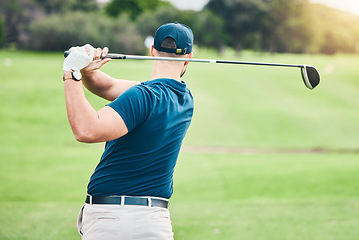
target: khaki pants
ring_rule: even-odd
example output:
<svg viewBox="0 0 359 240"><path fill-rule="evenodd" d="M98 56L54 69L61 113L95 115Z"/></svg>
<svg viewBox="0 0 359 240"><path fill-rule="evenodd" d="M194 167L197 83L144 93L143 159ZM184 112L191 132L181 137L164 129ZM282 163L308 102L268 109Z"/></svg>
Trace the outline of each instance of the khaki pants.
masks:
<svg viewBox="0 0 359 240"><path fill-rule="evenodd" d="M173 235L169 212L168 209L156 207L122 205L95 205L85 204L81 209L78 220L78 230L83 240L164 240L173 240Z"/></svg>

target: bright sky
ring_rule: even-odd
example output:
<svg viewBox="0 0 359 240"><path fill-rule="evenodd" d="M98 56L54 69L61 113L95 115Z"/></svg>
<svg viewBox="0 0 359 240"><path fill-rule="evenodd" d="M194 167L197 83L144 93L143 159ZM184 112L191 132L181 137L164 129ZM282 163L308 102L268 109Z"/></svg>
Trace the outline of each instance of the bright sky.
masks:
<svg viewBox="0 0 359 240"><path fill-rule="evenodd" d="M359 1L357 0L309 0L313 3L321 3L326 5L330 7L337 8L341 10L346 11L359 15Z"/></svg>
<svg viewBox="0 0 359 240"><path fill-rule="evenodd" d="M327 5L327 6L354 13L355 14L359 15L359 0L309 0L313 3L321 3ZM166 0L170 2L178 8L182 9L186 9L201 10L203 7L209 0Z"/></svg>
<svg viewBox="0 0 359 240"><path fill-rule="evenodd" d="M205 5L210 1L208 0L164 0L170 2L175 6L180 9L188 9L200 11L204 6Z"/></svg>

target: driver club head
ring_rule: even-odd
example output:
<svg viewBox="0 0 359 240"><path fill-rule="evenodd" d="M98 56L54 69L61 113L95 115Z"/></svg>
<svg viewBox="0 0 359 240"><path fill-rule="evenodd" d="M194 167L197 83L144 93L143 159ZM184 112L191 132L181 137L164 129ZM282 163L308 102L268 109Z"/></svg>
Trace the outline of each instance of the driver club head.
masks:
<svg viewBox="0 0 359 240"><path fill-rule="evenodd" d="M303 81L307 88L312 89L314 89L320 82L320 76L318 71L315 67L308 65L303 65L301 68L301 72Z"/></svg>

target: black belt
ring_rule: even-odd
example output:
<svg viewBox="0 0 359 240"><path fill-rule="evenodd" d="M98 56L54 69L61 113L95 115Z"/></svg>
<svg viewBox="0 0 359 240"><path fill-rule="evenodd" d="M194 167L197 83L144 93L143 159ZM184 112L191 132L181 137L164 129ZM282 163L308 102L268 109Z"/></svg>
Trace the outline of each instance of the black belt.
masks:
<svg viewBox="0 0 359 240"><path fill-rule="evenodd" d="M168 208L169 206L169 201L161 199L148 197L141 197L119 196L93 196L87 195L85 203L90 204L104 204L121 205L133 205L146 206ZM124 200L123 204L122 203Z"/></svg>

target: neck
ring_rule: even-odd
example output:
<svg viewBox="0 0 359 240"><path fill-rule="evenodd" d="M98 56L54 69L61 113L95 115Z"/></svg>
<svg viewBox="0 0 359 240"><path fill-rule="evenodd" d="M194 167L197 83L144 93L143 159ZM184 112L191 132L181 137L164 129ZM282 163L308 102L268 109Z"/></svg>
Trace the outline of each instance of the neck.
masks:
<svg viewBox="0 0 359 240"><path fill-rule="evenodd" d="M181 75L183 68L183 62L160 61L156 60L155 60L153 65L152 76L151 74L151 79L166 78L174 79L178 81L181 81L180 75Z"/></svg>

